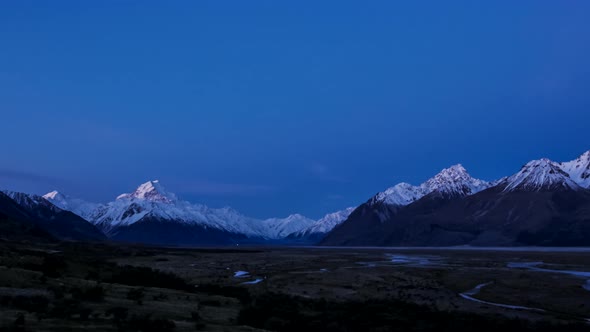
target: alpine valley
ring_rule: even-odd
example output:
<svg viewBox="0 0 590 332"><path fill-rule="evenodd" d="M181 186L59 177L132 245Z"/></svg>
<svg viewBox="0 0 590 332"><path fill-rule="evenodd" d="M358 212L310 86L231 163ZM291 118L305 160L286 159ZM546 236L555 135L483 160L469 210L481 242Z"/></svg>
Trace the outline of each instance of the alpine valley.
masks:
<svg viewBox="0 0 590 332"><path fill-rule="evenodd" d="M473 178L461 164L451 166L418 186L401 183L380 192L358 207L331 213L317 221L298 214L283 218L259 219L247 217L230 208L213 208L184 201L165 189L158 180L146 182L130 193L120 195L114 201L103 204L87 202L56 191L40 196L5 191L0 194L0 237L34 239L40 238L85 241L111 241L180 246L254 244L297 245L358 246L590 246L590 150L573 161L560 163L545 159L530 161L514 174L495 181L486 181Z"/></svg>

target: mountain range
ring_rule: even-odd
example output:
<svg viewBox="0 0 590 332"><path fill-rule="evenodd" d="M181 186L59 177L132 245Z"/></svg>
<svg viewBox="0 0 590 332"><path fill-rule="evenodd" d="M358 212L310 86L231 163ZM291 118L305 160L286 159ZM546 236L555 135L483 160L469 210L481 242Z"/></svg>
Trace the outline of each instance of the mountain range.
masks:
<svg viewBox="0 0 590 332"><path fill-rule="evenodd" d="M453 246L457 245L502 246L532 245L545 246L590 246L590 150L573 161L559 163L546 159L532 160L514 174L491 182L473 178L462 165L458 164L442 170L432 178L417 186L403 182L378 193L359 206L328 214L317 221L297 214L282 218L258 219L245 216L231 208L213 208L184 201L165 189L159 181L149 181L105 204L87 202L56 191L41 196L5 191L0 193L0 238L39 238L86 241L101 241L106 240L166 245L297 244L317 244L335 246Z"/></svg>
<svg viewBox="0 0 590 332"><path fill-rule="evenodd" d="M296 213L285 218L274 218L262 220L248 217L228 207L217 209L181 200L174 194L166 190L160 182L156 180L144 183L133 192L120 195L113 201L105 204L90 203L54 191L42 196L45 200L62 209L70 211L84 218L97 227L112 240L169 245L222 245L242 243L277 243L291 242L310 243L320 238L348 216L346 213L338 212L316 221Z"/></svg>
<svg viewBox="0 0 590 332"><path fill-rule="evenodd" d="M585 246L590 244L590 150L573 161L560 163L545 159L534 160L526 164L514 175L491 182L475 179L459 164L442 171L433 178L418 186L402 183L377 194L359 207L342 223L333 229L320 243L324 245L353 246L449 246L464 245L497 246L533 245L542 246Z"/></svg>

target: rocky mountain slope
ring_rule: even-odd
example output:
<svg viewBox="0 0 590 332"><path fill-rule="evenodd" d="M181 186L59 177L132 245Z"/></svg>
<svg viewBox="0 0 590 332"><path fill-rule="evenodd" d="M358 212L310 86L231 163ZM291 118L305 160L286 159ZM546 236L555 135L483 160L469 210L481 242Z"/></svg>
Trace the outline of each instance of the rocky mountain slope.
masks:
<svg viewBox="0 0 590 332"><path fill-rule="evenodd" d="M458 198L474 194L490 187L491 183L471 177L463 166L459 164L443 170L436 175L419 186L413 186L406 183L402 183L377 194L352 212L348 219L328 234L321 243L327 245L369 245L373 243L374 234L381 236L388 221L394 218L402 208L424 199L428 201L435 200L446 200Z"/></svg>
<svg viewBox="0 0 590 332"><path fill-rule="evenodd" d="M534 160L526 164L514 175L490 183L473 179L467 173L455 166L456 176L448 176L448 169L436 176L419 187L414 187L403 184L401 188L410 188L401 195L393 190L396 199L382 199L386 192L380 193L354 211L348 219L326 236L323 245L417 246L482 245L490 246L537 245L575 246L590 245L590 193L587 178L589 151L572 162L558 163L545 159ZM446 184L423 195L425 184L434 182ZM419 198L400 201L399 197ZM416 188L423 190L418 196Z"/></svg>
<svg viewBox="0 0 590 332"><path fill-rule="evenodd" d="M42 233L47 233L57 239L64 240L87 241L99 241L107 239L102 232L82 218L71 212L60 209L43 198L39 196L7 191L2 193L2 200L0 200L0 212L5 220L10 220L13 225L19 224L18 228L32 230L35 234L45 237Z"/></svg>

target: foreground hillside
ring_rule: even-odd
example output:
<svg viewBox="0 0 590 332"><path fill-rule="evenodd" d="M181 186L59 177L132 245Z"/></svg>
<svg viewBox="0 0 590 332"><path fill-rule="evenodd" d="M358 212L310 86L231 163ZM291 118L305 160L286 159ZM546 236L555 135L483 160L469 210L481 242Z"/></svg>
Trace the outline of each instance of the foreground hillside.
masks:
<svg viewBox="0 0 590 332"><path fill-rule="evenodd" d="M392 329L407 331L513 331L589 331L589 326L584 322L589 315L590 291L583 288L587 278L564 274L555 279L555 275L510 266L511 262L543 262L545 268L567 270L590 270L590 262L587 253L481 252L459 251L435 252L293 249L203 249L183 250L67 243L59 245L36 245L0 243L0 331L7 331L262 331L388 331ZM501 307L497 304L528 307L524 309ZM484 285L478 294L471 292L478 285Z"/></svg>

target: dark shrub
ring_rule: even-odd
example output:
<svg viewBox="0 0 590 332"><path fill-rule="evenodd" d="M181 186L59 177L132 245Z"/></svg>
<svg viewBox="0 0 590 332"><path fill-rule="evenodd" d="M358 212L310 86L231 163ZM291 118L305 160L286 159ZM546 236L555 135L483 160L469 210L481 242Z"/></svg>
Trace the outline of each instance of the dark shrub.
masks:
<svg viewBox="0 0 590 332"><path fill-rule="evenodd" d="M227 297L235 298L239 300L243 303L247 303L250 302L250 294L248 290L242 287L224 286L209 284L203 284L195 288L195 292L211 295L217 295Z"/></svg>
<svg viewBox="0 0 590 332"><path fill-rule="evenodd" d="M70 299L64 298L53 302L53 306L49 312L50 316L55 318L68 319L72 318L73 315L79 314L81 307L81 302L75 299Z"/></svg>
<svg viewBox="0 0 590 332"><path fill-rule="evenodd" d="M145 295L144 290L143 288L138 288L136 289L132 289L128 291L127 295L127 299L134 301L138 304L141 305L142 303L142 301Z"/></svg>
<svg viewBox="0 0 590 332"><path fill-rule="evenodd" d="M153 319L149 313L145 315L135 315L130 318L122 327L122 331L129 331L152 332L167 332L174 331L177 325L171 320L161 318L157 318Z"/></svg>
<svg viewBox="0 0 590 332"><path fill-rule="evenodd" d="M73 288L71 291L73 298L78 299L76 300L95 302L100 302L104 300L105 292L104 288L100 284L92 287L83 289L77 288Z"/></svg>
<svg viewBox="0 0 590 332"><path fill-rule="evenodd" d="M0 297L0 304L24 310L28 312L35 313L42 313L47 311L50 300L45 296L40 295L28 296L20 295L18 296L4 296Z"/></svg>
<svg viewBox="0 0 590 332"><path fill-rule="evenodd" d="M153 287L180 290L192 290L193 287L189 285L181 278L174 274L153 269L146 267L125 266L116 269L111 276L106 278L105 281L111 283L115 283L133 286Z"/></svg>
<svg viewBox="0 0 590 332"><path fill-rule="evenodd" d="M202 303L200 304L204 305L216 307L220 307L222 306L222 302L218 300L204 300L200 302Z"/></svg>
<svg viewBox="0 0 590 332"><path fill-rule="evenodd" d="M127 308L121 307L114 307L105 311L105 316L110 317L112 316L114 324L117 325L119 324L123 321L127 319L129 310Z"/></svg>
<svg viewBox="0 0 590 332"><path fill-rule="evenodd" d="M87 321L92 314L92 309L88 308L80 308L79 312L80 320Z"/></svg>
<svg viewBox="0 0 590 332"><path fill-rule="evenodd" d="M196 322L200 322L202 319L201 314L200 316L199 312L193 311L192 313L191 311L191 316L192 320Z"/></svg>
<svg viewBox="0 0 590 332"><path fill-rule="evenodd" d="M152 297L154 301L163 301L168 300L169 296L163 293L159 293L161 294L155 295Z"/></svg>
<svg viewBox="0 0 590 332"><path fill-rule="evenodd" d="M394 300L375 300L363 302L325 302L271 293L260 296L254 299L251 304L242 309L238 318L238 324L281 332L318 331L332 332L347 331L379 332L384 331L445 331L464 332L531 331L585 331L589 328L582 324L556 325L549 323L539 323L523 320L473 314L461 312L442 312L426 306Z"/></svg>
<svg viewBox="0 0 590 332"><path fill-rule="evenodd" d="M40 271L47 277L55 278L60 277L63 271L67 268L67 264L63 257L55 255L48 255L43 258Z"/></svg>

